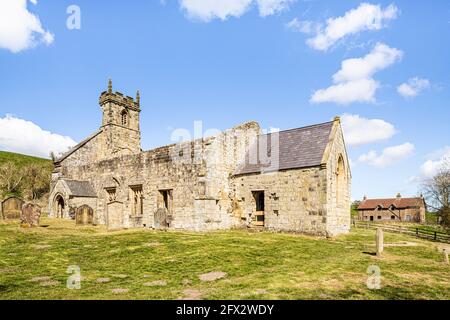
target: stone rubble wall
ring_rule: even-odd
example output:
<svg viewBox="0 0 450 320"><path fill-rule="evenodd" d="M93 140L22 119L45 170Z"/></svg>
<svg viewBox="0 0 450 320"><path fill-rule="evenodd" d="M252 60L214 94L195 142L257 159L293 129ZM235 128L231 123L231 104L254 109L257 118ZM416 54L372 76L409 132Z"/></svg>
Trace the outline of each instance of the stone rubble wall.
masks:
<svg viewBox="0 0 450 320"><path fill-rule="evenodd" d="M350 212L351 202L351 173L345 146L345 144L340 124L335 124L332 135L334 136L330 143L330 148L329 157L326 166L327 194L327 198L325 199L327 215L327 231L331 237L339 234L346 233L350 231L351 216ZM340 156L344 166L344 177L342 181L343 183L338 184L336 172L338 171L338 165Z"/></svg>
<svg viewBox="0 0 450 320"><path fill-rule="evenodd" d="M327 215L325 202L326 196L326 176L324 171L317 167L315 168L281 171L269 173L238 176L233 179L233 188L235 191L235 214L240 216L241 221L247 225L251 225L256 209L256 204L252 191L264 191L265 201L265 227L271 230L300 232L318 235L326 235L327 219Z"/></svg>
<svg viewBox="0 0 450 320"><path fill-rule="evenodd" d="M123 210L123 218L119 220L125 228L142 227L155 227L154 214L161 206L161 190L173 190L173 201L170 228L199 231L251 226L256 206L252 191L265 190L265 227L272 230L293 231L330 236L348 232L350 225L350 184L351 178L340 125L336 124L330 146L326 166L235 176L237 167L245 160L246 151L262 131L256 122L250 122L225 131L212 138L199 139L179 145L171 145L144 152L129 151L114 153L110 144L114 142L116 147L120 147L126 141L132 141L132 146L141 143L128 134L132 130L116 130L114 125L96 136L62 162L53 177L50 205L51 209L55 195L61 192L69 208L86 204L94 209L94 224L104 224L108 223L107 206L111 202L106 188L116 188L115 211ZM92 184L98 198L71 198L63 184L58 182L60 178L88 181ZM143 203L143 216L132 216L132 186L142 185ZM338 185L336 171L339 157L343 158L345 170L345 182Z"/></svg>

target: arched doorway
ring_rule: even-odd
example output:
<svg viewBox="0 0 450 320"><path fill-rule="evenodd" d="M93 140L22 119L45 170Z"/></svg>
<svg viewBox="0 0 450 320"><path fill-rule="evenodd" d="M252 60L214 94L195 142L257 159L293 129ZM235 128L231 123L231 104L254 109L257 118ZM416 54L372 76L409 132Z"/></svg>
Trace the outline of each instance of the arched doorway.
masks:
<svg viewBox="0 0 450 320"><path fill-rule="evenodd" d="M65 203L63 198L61 195L57 195L55 198L54 204L54 208L56 215L57 218L63 218L64 216Z"/></svg>

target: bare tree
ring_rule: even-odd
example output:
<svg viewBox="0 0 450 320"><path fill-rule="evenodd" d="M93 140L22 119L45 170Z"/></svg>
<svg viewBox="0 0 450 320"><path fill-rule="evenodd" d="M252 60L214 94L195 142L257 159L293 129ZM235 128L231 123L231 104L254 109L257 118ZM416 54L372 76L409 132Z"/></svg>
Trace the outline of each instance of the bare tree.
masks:
<svg viewBox="0 0 450 320"><path fill-rule="evenodd" d="M0 195L9 195L16 194L16 195L20 194L23 181L25 175L23 171L19 168L12 162L6 162L0 165Z"/></svg>
<svg viewBox="0 0 450 320"><path fill-rule="evenodd" d="M450 227L450 157L448 157L443 160L443 163L440 167L437 173L431 178L425 181L422 186L424 194L427 200L427 205L440 216L442 224Z"/></svg>
<svg viewBox="0 0 450 320"><path fill-rule="evenodd" d="M33 164L35 163L27 165L24 169L24 173L25 175L23 183L23 188L27 198L31 200L35 200L41 198L45 193L49 191L51 172L51 165Z"/></svg>

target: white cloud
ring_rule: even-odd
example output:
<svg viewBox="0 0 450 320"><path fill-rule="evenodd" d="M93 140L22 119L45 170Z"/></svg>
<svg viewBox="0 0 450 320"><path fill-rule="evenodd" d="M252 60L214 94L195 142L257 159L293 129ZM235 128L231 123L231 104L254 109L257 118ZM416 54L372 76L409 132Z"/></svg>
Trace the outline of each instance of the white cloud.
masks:
<svg viewBox="0 0 450 320"><path fill-rule="evenodd" d="M69 137L49 132L42 129L37 125L32 122L17 118L11 115L7 115L3 118L0 118L0 150L21 153L35 156L48 158L50 153L53 152L58 155L68 150L68 149L77 143Z"/></svg>
<svg viewBox="0 0 450 320"><path fill-rule="evenodd" d="M428 159L425 163L424 162L420 168L421 174L423 177L428 178L432 177L442 168L447 165L450 165L450 146L447 146L440 150L439 150L432 155L430 159Z"/></svg>
<svg viewBox="0 0 450 320"><path fill-rule="evenodd" d="M359 162L366 163L373 166L381 168L389 166L399 162L407 158L412 155L415 149L414 145L408 142L401 145L385 148L380 155L375 151L370 151L366 154L361 155L358 159Z"/></svg>
<svg viewBox="0 0 450 320"><path fill-rule="evenodd" d="M393 5L390 5L383 10L380 5L375 5L367 3L361 3L359 7L346 12L343 16L335 18L329 18L326 22L326 27L321 29L317 32L316 36L307 40L307 44L314 49L324 51L328 50L329 48L339 40L349 35L368 30L378 30L385 27L387 21L397 18L398 11L397 7Z"/></svg>
<svg viewBox="0 0 450 320"><path fill-rule="evenodd" d="M0 0L0 48L7 49L14 53L33 47L40 43L51 44L54 40L54 35L48 31L44 30L38 17L38 16L28 11L27 6L27 0ZM34 5L38 4L36 0L31 1Z"/></svg>
<svg viewBox="0 0 450 320"><path fill-rule="evenodd" d="M372 79L361 79L363 80L354 81L333 85L325 89L321 89L316 91L311 97L310 101L314 103L318 103L333 102L338 104L345 105L355 102L375 102L374 97L377 90L379 86L378 82Z"/></svg>
<svg viewBox="0 0 450 320"><path fill-rule="evenodd" d="M404 53L397 49L393 48L381 43L377 43L373 50L368 54L361 58L355 58L344 60L341 64L341 68L337 73L333 75L333 85L325 89L317 90L312 96L310 101L314 103L333 102L344 105L356 102L374 102L376 92L380 84L372 78L375 73L388 67L401 59Z"/></svg>
<svg viewBox="0 0 450 320"><path fill-rule="evenodd" d="M344 114L341 117L342 127L346 143L349 147L372 143L389 139L396 133L396 129L392 124L380 119L369 119L358 116L360 115Z"/></svg>
<svg viewBox="0 0 450 320"><path fill-rule="evenodd" d="M288 9L290 4L296 1L297 0L256 0L257 3L259 8L259 13L261 17L269 16Z"/></svg>
<svg viewBox="0 0 450 320"><path fill-rule="evenodd" d="M319 27L320 29L320 26L311 21L302 21L297 18L295 18L289 22L285 24L286 28L287 28L293 31L300 32L305 34L309 34L313 33L318 30Z"/></svg>
<svg viewBox="0 0 450 320"><path fill-rule="evenodd" d="M225 20L230 17L240 17L250 9L254 4L258 6L260 16L264 17L272 15L282 11L288 9L289 5L298 0L180 0L180 8L185 11L188 17L208 22L214 19L218 19Z"/></svg>
<svg viewBox="0 0 450 320"><path fill-rule="evenodd" d="M413 77L415 78L410 78L407 82L400 85L397 89L398 93L402 96L406 98L411 98L416 96L422 91L429 88L430 86L430 81L426 79L422 79L417 77Z"/></svg>

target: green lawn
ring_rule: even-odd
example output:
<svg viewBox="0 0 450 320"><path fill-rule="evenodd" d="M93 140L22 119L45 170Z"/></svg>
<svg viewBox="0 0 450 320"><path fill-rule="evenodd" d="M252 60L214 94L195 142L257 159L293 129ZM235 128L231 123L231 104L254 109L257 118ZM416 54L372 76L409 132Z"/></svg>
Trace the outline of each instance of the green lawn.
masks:
<svg viewBox="0 0 450 320"><path fill-rule="evenodd" d="M32 229L20 229L17 222L0 221L0 299L177 299L181 298L224 299L450 299L450 266L443 263L443 255L437 251L438 244L420 240L405 235L385 234L385 243L396 244L408 242L410 246L388 246L382 259L373 256L375 232L371 230L357 229L346 235L331 240L300 235L240 230L207 233L161 232L146 230L132 230L108 233L103 227L75 227L74 222L51 219L43 219L41 224L49 226ZM366 285L367 268L372 265L380 266L382 274L382 290L369 290ZM81 290L66 289L67 269L70 265L80 265L82 278ZM227 273L225 278L211 282L200 282L199 275L215 271ZM154 281L163 281L160 286L147 286Z"/></svg>

